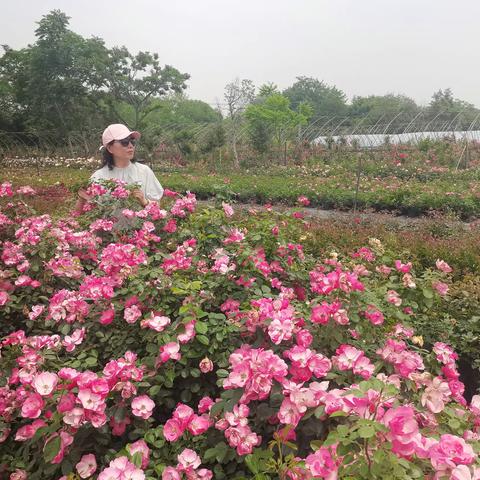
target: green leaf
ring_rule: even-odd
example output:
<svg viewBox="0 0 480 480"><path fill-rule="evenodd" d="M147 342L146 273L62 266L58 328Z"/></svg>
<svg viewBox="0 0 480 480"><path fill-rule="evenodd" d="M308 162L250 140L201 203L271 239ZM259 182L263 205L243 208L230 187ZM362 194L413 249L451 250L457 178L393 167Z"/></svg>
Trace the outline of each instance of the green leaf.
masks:
<svg viewBox="0 0 480 480"><path fill-rule="evenodd" d="M367 439L373 437L375 434L375 430L373 426L369 425L366 425L359 428L358 433L361 438Z"/></svg>
<svg viewBox="0 0 480 480"><path fill-rule="evenodd" d="M433 290L430 288L424 288L422 292L423 292L424 297L428 299L432 299L433 297Z"/></svg>
<svg viewBox="0 0 480 480"><path fill-rule="evenodd" d="M159 385L153 385L149 390L149 395L154 396L160 392L161 386Z"/></svg>
<svg viewBox="0 0 480 480"><path fill-rule="evenodd" d="M61 439L59 435L58 435L53 438L47 441L47 442L44 447L43 452L44 459L46 463L50 463L55 457L59 452L61 447Z"/></svg>
<svg viewBox="0 0 480 480"><path fill-rule="evenodd" d="M204 345L208 346L210 343L209 338L203 335L197 335L196 338L198 341Z"/></svg>
<svg viewBox="0 0 480 480"><path fill-rule="evenodd" d="M206 323L202 322L196 322L195 327L196 331L200 334L206 334L208 330L208 326Z"/></svg>
<svg viewBox="0 0 480 480"><path fill-rule="evenodd" d="M141 452L137 452L130 458L132 458L132 462L137 468L141 468L142 460L142 456Z"/></svg>

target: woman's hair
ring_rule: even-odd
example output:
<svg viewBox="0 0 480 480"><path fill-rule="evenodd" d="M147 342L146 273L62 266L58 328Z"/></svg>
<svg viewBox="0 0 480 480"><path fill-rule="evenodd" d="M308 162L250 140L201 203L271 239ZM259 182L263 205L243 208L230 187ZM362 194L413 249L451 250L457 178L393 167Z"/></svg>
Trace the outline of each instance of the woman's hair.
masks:
<svg viewBox="0 0 480 480"><path fill-rule="evenodd" d="M102 149L102 163L101 167L108 166L108 170L113 170L114 166L114 159L113 154L109 151L107 147L113 143L113 141L103 148ZM136 160L137 159L133 158L132 157L131 161L133 164Z"/></svg>

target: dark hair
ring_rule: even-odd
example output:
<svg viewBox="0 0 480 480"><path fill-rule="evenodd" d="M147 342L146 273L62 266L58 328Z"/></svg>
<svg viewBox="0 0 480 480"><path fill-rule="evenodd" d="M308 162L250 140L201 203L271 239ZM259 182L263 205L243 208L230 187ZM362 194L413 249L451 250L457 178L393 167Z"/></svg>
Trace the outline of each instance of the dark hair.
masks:
<svg viewBox="0 0 480 480"><path fill-rule="evenodd" d="M102 163L101 167L108 166L108 170L113 170L114 166L114 159L113 154L106 148L110 145L115 141L111 141L107 146L102 149ZM133 158L132 157L131 161L133 164L136 160L137 159Z"/></svg>

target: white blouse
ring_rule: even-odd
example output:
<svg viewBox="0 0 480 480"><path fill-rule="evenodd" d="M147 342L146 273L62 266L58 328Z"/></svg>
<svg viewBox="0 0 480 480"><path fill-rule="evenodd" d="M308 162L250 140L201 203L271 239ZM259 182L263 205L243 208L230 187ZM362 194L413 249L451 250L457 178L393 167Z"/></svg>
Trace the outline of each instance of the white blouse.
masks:
<svg viewBox="0 0 480 480"><path fill-rule="evenodd" d="M164 190L154 173L148 166L137 162L130 162L128 166L123 168L115 167L110 170L107 165L94 172L90 178L92 181L104 179L116 179L124 181L128 184L135 183L141 184L141 188L147 200L154 200L158 201L162 198Z"/></svg>

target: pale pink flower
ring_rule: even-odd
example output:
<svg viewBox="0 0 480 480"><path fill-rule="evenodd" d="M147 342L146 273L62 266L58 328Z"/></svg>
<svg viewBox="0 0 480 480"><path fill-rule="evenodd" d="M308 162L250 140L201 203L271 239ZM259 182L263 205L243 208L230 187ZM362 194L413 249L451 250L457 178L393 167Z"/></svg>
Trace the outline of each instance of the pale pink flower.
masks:
<svg viewBox="0 0 480 480"><path fill-rule="evenodd" d="M144 419L148 419L152 414L155 405L154 401L150 399L147 395L141 395L133 399L131 404L132 410L133 415L140 417Z"/></svg>
<svg viewBox="0 0 480 480"><path fill-rule="evenodd" d="M132 456L139 451L142 457L142 463L141 465L142 469L146 469L149 463L150 450L145 441L141 439L133 443L128 445L127 449Z"/></svg>
<svg viewBox="0 0 480 480"><path fill-rule="evenodd" d="M197 453L191 449L185 448L178 456L178 462L185 470L191 467L195 470L201 464L201 460Z"/></svg>
<svg viewBox="0 0 480 480"><path fill-rule="evenodd" d="M403 444L410 443L417 434L418 432L418 424L415 418L414 408L407 406L398 407L389 409L382 418L382 422L389 428L389 434L393 440L397 441Z"/></svg>
<svg viewBox="0 0 480 480"><path fill-rule="evenodd" d="M171 323L170 317L155 315L153 312L150 317L144 319L140 322L141 328L149 328L158 332L162 332L165 328L167 326Z"/></svg>
<svg viewBox="0 0 480 480"><path fill-rule="evenodd" d="M452 268L444 261L439 259L436 260L436 265L437 269L445 273L450 273L452 272Z"/></svg>
<svg viewBox="0 0 480 480"><path fill-rule="evenodd" d="M306 196L302 195L298 197L297 202L304 206L308 206L310 205L310 201L309 200Z"/></svg>
<svg viewBox="0 0 480 480"><path fill-rule="evenodd" d="M198 406L198 410L200 414L204 413L209 412L214 403L214 401L209 397L207 396L202 398L199 402Z"/></svg>
<svg viewBox="0 0 480 480"><path fill-rule="evenodd" d="M390 303L398 307L399 306L402 304L402 300L399 295L395 290L388 290L386 298L388 303Z"/></svg>
<svg viewBox="0 0 480 480"><path fill-rule="evenodd" d="M436 377L426 389L422 395L421 400L422 405L427 407L431 412L436 413L440 413L445 407L445 403L449 401L451 393L449 385L447 382L443 381L441 377Z"/></svg>
<svg viewBox="0 0 480 480"><path fill-rule="evenodd" d="M86 410L91 410L95 411L99 409L104 403L102 396L94 393L89 389L80 389L78 394L78 398L83 406Z"/></svg>
<svg viewBox="0 0 480 480"><path fill-rule="evenodd" d="M160 348L159 354L157 358L156 364L164 363L170 359L177 360L181 359L180 348L179 343L175 342L170 342Z"/></svg>
<svg viewBox="0 0 480 480"><path fill-rule="evenodd" d="M43 372L38 375L35 378L33 386L38 393L43 396L49 396L55 388L58 382L58 378L57 374L49 372Z"/></svg>
<svg viewBox="0 0 480 480"><path fill-rule="evenodd" d="M222 202L222 206L225 214L228 218L229 217L233 216L234 212L232 206L224 202Z"/></svg>
<svg viewBox="0 0 480 480"><path fill-rule="evenodd" d="M369 305L366 311L365 312L365 317L374 325L380 325L384 323L384 316L381 311L372 305Z"/></svg>
<svg viewBox="0 0 480 480"><path fill-rule="evenodd" d="M80 328L82 329L77 329L73 332L71 336L67 335L64 339L62 343L62 344L65 348L67 352L72 352L76 347L82 343L85 337L85 328Z"/></svg>
<svg viewBox="0 0 480 480"><path fill-rule="evenodd" d="M88 454L84 455L76 465L76 469L79 476L83 479L85 479L93 475L97 468L97 465L95 457L93 454Z"/></svg>
<svg viewBox="0 0 480 480"><path fill-rule="evenodd" d="M137 304L135 304L128 307L124 310L124 318L127 323L132 324L136 322L141 316L141 311Z"/></svg>
<svg viewBox="0 0 480 480"><path fill-rule="evenodd" d="M432 285L439 294L439 295L444 296L448 293L449 287L446 283L438 281L434 281Z"/></svg>
<svg viewBox="0 0 480 480"><path fill-rule="evenodd" d="M181 480L182 478L181 473L178 472L174 467L168 466L163 470L162 475L162 480Z"/></svg>
<svg viewBox="0 0 480 480"><path fill-rule="evenodd" d="M10 297L6 291L0 291L0 306L4 306L8 302Z"/></svg>
<svg viewBox="0 0 480 480"><path fill-rule="evenodd" d="M430 457L433 467L438 470L443 470L447 468L455 468L458 464L468 465L474 462L476 457L475 453L471 445L466 443L464 439L454 435L444 434L440 436L440 441L430 449Z"/></svg>
<svg viewBox="0 0 480 480"><path fill-rule="evenodd" d="M400 260L396 260L395 262L395 266L398 271L404 273L409 273L412 267L412 263L410 262L406 263L408 264L403 264Z"/></svg>
<svg viewBox="0 0 480 480"><path fill-rule="evenodd" d="M9 479L10 480L27 480L27 472L24 470L20 469L16 469L15 472L11 473Z"/></svg>

